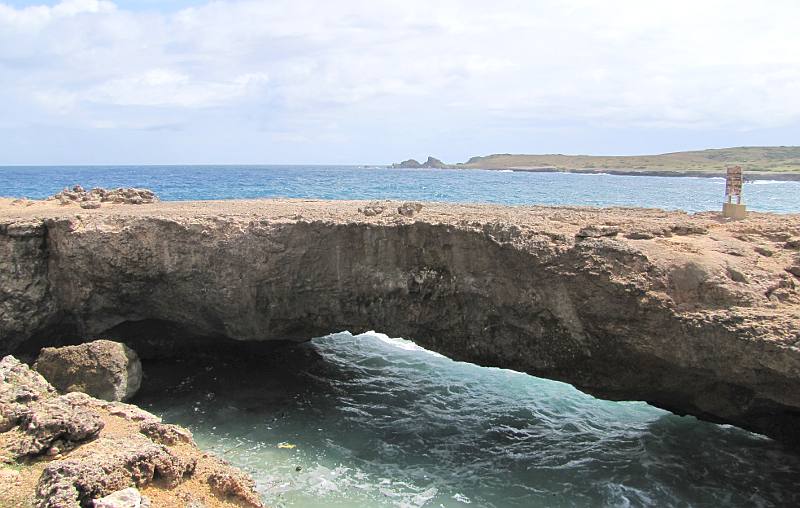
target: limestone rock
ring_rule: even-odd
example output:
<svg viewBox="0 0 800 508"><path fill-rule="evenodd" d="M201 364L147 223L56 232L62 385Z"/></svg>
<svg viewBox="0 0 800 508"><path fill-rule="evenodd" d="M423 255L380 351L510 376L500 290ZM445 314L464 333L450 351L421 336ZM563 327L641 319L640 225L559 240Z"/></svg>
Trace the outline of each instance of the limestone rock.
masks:
<svg viewBox="0 0 800 508"><path fill-rule="evenodd" d="M128 400L139 390L142 377L141 363L135 352L123 344L106 340L98 340L85 344L55 348L43 348L33 368L40 373L54 386L62 392L79 391L101 399L112 401Z"/></svg>
<svg viewBox="0 0 800 508"><path fill-rule="evenodd" d="M578 233L574 236L578 238L589 238L612 237L617 236L620 231L619 227L615 226L605 226L591 225L580 229Z"/></svg>
<svg viewBox="0 0 800 508"><path fill-rule="evenodd" d="M252 479L247 475L239 471L230 469L216 472L209 475L208 482L213 492L223 498L233 498L243 503L247 506L258 508L263 506L255 490L255 485Z"/></svg>
<svg viewBox="0 0 800 508"><path fill-rule="evenodd" d="M66 459L51 462L43 471L36 488L36 508L62 508L88 504L91 500L112 494L133 484L140 487L153 481L156 476L168 486L173 487L194 471L196 462L180 458L163 445L156 444L145 437L133 435L125 438L101 438L80 448Z"/></svg>
<svg viewBox="0 0 800 508"><path fill-rule="evenodd" d="M385 211L386 207L382 204L378 202L372 202L362 208L358 210L366 216L373 216L382 214Z"/></svg>
<svg viewBox="0 0 800 508"><path fill-rule="evenodd" d="M112 415L120 417L130 421L147 422L160 422L162 419L147 411L142 409L137 406L116 401L105 403L102 407L108 411Z"/></svg>
<svg viewBox="0 0 800 508"><path fill-rule="evenodd" d="M189 430L176 425L160 423L160 422L149 421L140 424L140 432L156 443L172 446L180 443L189 444L194 444L193 436Z"/></svg>
<svg viewBox="0 0 800 508"><path fill-rule="evenodd" d="M99 499L93 500L93 508L145 508L150 506L149 500L146 496L142 496L138 489L132 487L118 491Z"/></svg>
<svg viewBox="0 0 800 508"><path fill-rule="evenodd" d="M43 377L15 358L9 355L0 360L0 432L5 432L17 424L22 411L32 402L57 396L55 390Z"/></svg>
<svg viewBox="0 0 800 508"><path fill-rule="evenodd" d="M89 408L84 400L69 394L32 403L26 408L20 411L17 416L17 424L23 435L19 441L14 444L12 451L16 457L36 456L47 452L57 441L62 446L56 446L58 451L50 454L55 455L66 447L71 447L78 443L97 437L104 425L98 414Z"/></svg>
<svg viewBox="0 0 800 508"><path fill-rule="evenodd" d="M70 189L66 189L46 199L51 200L57 200L63 205L69 205L77 202L81 207L90 209L99 208L101 202L108 202L126 204L147 204L159 201L154 192L148 189L126 188L108 189L94 188L87 192L81 185L77 185Z"/></svg>
<svg viewBox="0 0 800 508"><path fill-rule="evenodd" d="M415 202L405 202L399 206L397 210L399 214L407 217L411 217L422 210L423 206L421 203Z"/></svg>

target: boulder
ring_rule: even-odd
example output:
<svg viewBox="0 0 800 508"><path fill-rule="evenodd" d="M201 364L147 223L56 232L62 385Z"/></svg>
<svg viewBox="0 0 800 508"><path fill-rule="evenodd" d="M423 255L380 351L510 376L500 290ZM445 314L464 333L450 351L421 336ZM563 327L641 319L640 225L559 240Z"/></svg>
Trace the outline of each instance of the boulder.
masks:
<svg viewBox="0 0 800 508"><path fill-rule="evenodd" d="M373 216L381 214L385 211L386 207L382 204L378 202L372 202L362 208L358 210L366 216Z"/></svg>
<svg viewBox="0 0 800 508"><path fill-rule="evenodd" d="M398 214L408 217L412 217L414 214L419 212L423 207L422 203L414 202L405 202L398 207Z"/></svg>
<svg viewBox="0 0 800 508"><path fill-rule="evenodd" d="M142 368L138 355L124 344L106 340L98 340L93 342L72 346L42 349L33 369L43 375L60 392L82 392L103 400L117 401L130 399L139 389L142 377Z"/></svg>

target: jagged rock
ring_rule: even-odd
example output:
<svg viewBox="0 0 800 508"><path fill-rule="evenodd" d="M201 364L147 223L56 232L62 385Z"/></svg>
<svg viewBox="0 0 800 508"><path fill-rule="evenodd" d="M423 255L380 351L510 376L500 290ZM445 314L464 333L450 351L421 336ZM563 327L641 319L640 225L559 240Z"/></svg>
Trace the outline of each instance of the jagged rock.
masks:
<svg viewBox="0 0 800 508"><path fill-rule="evenodd" d="M398 213L403 216L410 217L422 210L423 206L421 203L415 202L407 202L402 204L398 208Z"/></svg>
<svg viewBox="0 0 800 508"><path fill-rule="evenodd" d="M372 202L362 208L358 210L366 216L373 216L381 214L385 211L386 207L382 204L377 202Z"/></svg>
<svg viewBox="0 0 800 508"><path fill-rule="evenodd" d="M140 432L156 443L172 446L180 443L189 444L194 444L193 437L190 431L186 429L176 425L160 423L160 422L149 421L139 425Z"/></svg>
<svg viewBox="0 0 800 508"><path fill-rule="evenodd" d="M125 438L101 438L74 451L68 459L51 462L43 471L36 488L36 508L60 508L86 505L93 499L109 495L133 484L140 487L153 481L156 476L171 488L175 486L194 471L197 462L180 458L163 445L156 444L143 436L132 435Z"/></svg>
<svg viewBox="0 0 800 508"><path fill-rule="evenodd" d="M93 342L72 346L42 349L34 366L54 387L63 392L79 391L101 399L112 401L127 400L137 392L141 384L142 374L141 362L134 351L121 343L105 340L98 340Z"/></svg>
<svg viewBox="0 0 800 508"><path fill-rule="evenodd" d="M46 199L51 200L57 200L63 205L78 203L81 207L90 209L99 207L101 202L110 202L120 204L144 204L153 203L159 201L154 192L148 189L126 188L120 188L109 190L101 188L94 188L90 191L86 191L83 187L77 185L70 189L66 189Z"/></svg>
<svg viewBox="0 0 800 508"><path fill-rule="evenodd" d="M88 408L84 400L71 394L70 394L31 403L28 407L20 411L17 416L17 425L23 435L13 446L11 451L17 458L40 455L47 452L58 441L62 446L56 446L59 453L65 447L71 447L78 443L86 441L97 436L104 426L100 416L94 411ZM52 456L58 452L50 452Z"/></svg>
<svg viewBox="0 0 800 508"><path fill-rule="evenodd" d="M443 169L449 167L440 160L436 158L429 156L425 162L421 163L414 159L410 159L397 163L392 164L392 168L411 168L416 169L420 168L435 169Z"/></svg>
<svg viewBox="0 0 800 508"><path fill-rule="evenodd" d="M150 506L150 501L146 496L142 496L138 489L132 487L118 491L99 499L93 500L93 508L146 508Z"/></svg>
<svg viewBox="0 0 800 508"><path fill-rule="evenodd" d="M617 236L620 230L619 227L613 226L605 226L591 225L586 227L581 228L575 236L578 238L589 238L612 237Z"/></svg>
<svg viewBox="0 0 800 508"><path fill-rule="evenodd" d="M218 471L209 475L208 482L213 492L223 498L233 498L238 500L247 506L258 508L263 506L255 490L255 485L252 479L247 475L235 470L228 470L224 471Z"/></svg>
<svg viewBox="0 0 800 508"><path fill-rule="evenodd" d="M17 425L22 411L32 402L57 396L56 391L43 377L15 358L9 355L0 360L0 432L4 432Z"/></svg>
<svg viewBox="0 0 800 508"><path fill-rule="evenodd" d="M436 158L429 156L426 161L426 162L421 165L425 168L440 169L444 169L448 166L442 162L442 161Z"/></svg>

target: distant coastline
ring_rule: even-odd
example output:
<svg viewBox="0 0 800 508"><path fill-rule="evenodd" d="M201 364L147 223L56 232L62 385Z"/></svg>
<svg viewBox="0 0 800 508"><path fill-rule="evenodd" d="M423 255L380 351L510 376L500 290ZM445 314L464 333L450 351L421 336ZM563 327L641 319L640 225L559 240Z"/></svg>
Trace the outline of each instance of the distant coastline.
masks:
<svg viewBox="0 0 800 508"><path fill-rule="evenodd" d="M465 163L447 164L431 156L423 163L411 159L390 165L391 168L508 170L524 172L557 172L587 174L604 174L632 176L697 177L703 178L724 177L726 166L739 165L743 167L746 180L800 181L800 147L775 147L742 147L638 156L601 156L553 154L537 155L496 154L471 158Z"/></svg>

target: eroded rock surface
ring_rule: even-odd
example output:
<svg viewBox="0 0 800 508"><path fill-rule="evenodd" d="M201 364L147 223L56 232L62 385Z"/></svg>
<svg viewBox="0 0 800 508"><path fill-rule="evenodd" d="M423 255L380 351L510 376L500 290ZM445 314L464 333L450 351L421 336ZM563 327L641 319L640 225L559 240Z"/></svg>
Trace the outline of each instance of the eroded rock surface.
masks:
<svg viewBox="0 0 800 508"><path fill-rule="evenodd" d="M368 216L362 212L371 203L297 200L252 201L161 203L156 207L121 206L88 214L52 203L0 208L0 345L10 351L59 331L70 336L108 336L135 322L180 328L184 335L208 341L218 336L239 340L306 339L345 329L357 333L372 330L407 338L457 360L504 367L570 383L591 394L610 399L644 400L679 413L736 425L800 444L800 300L794 239L800 237L800 216L752 214L745 221L729 222L712 213L694 215L656 210L561 207L508 207L427 203L410 218L394 212L402 203L385 203L387 212Z"/></svg>
<svg viewBox="0 0 800 508"><path fill-rule="evenodd" d="M39 508L58 508L70 506L86 505L90 500L108 495L131 485L144 486L159 478L169 487L174 487L195 470L196 464L195 460L185 460L173 453L166 447L154 443L143 436L132 435L124 438L102 438L83 447L64 460L55 461L45 468L36 488L36 494Z"/></svg>
<svg viewBox="0 0 800 508"><path fill-rule="evenodd" d="M92 342L71 346L42 348L33 369L40 373L57 389L62 392L82 392L103 400L114 401L129 400L140 388L142 377L142 365L137 353L124 344L107 340L97 340Z"/></svg>
<svg viewBox="0 0 800 508"><path fill-rule="evenodd" d="M131 204L137 205L153 203L159 201L154 192L148 189L128 188L107 189L101 188L94 188L88 191L78 184L70 188L66 188L60 192L47 198L49 201L56 201L62 205L78 204L82 209L96 209L101 207L102 203Z"/></svg>
<svg viewBox="0 0 800 508"><path fill-rule="evenodd" d="M125 507L150 506L134 486L152 494L159 501L152 506L183 506L187 498L209 508L236 507L262 507L251 478L223 461L197 449L189 431L178 426L160 423L158 418L140 409L134 413L132 406L118 402L106 402L77 391L60 396L42 377L11 356L0 361L0 390L2 417L10 424L0 431L0 461L16 463L16 471L3 472L2 506L34 506L38 508Z"/></svg>

